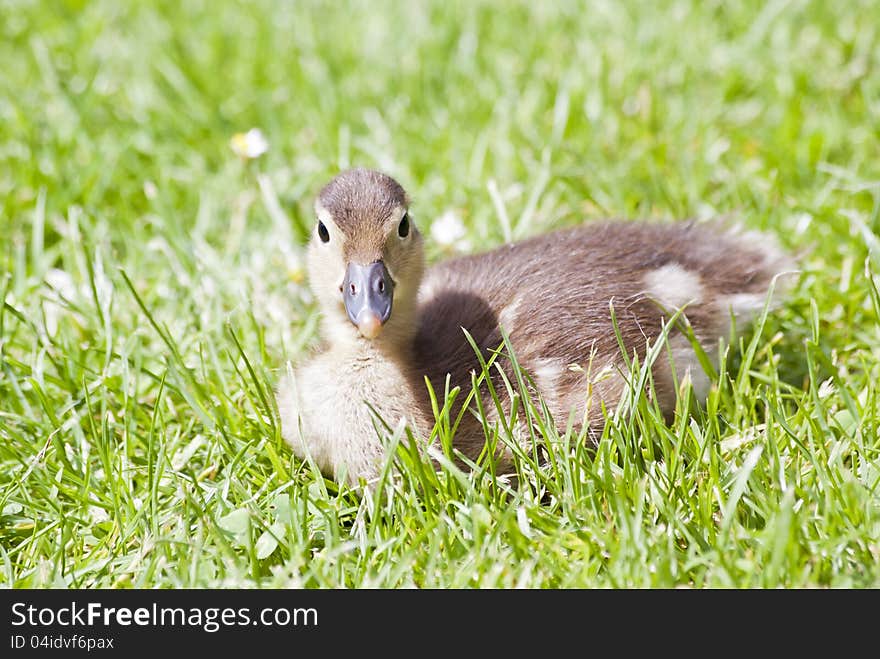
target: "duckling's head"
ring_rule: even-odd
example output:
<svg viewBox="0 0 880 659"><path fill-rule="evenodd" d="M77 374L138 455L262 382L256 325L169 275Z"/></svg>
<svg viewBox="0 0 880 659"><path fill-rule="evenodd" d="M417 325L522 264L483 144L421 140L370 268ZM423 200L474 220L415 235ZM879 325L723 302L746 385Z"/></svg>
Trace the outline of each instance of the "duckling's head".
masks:
<svg viewBox="0 0 880 659"><path fill-rule="evenodd" d="M331 343L352 345L365 340L384 345L403 347L415 332L416 299L424 268L423 241L408 212L409 201L405 192L396 180L379 172L362 169L352 169L339 174L322 189L315 203L317 220L308 250L308 266L310 286L323 311L325 336Z"/></svg>

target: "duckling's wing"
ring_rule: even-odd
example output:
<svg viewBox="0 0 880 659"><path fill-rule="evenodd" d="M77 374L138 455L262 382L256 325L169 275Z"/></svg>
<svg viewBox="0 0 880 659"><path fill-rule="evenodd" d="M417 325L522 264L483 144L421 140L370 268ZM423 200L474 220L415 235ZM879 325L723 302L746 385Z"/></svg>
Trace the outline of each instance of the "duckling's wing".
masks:
<svg viewBox="0 0 880 659"><path fill-rule="evenodd" d="M729 329L731 313L741 322L762 309L773 278L793 268L793 263L766 235L723 229L718 224L610 222L550 233L491 251L444 262L427 271L420 296L419 326L415 343L417 366L441 390L448 373L452 385L470 389L470 373L478 363L461 330L467 329L485 356L501 344L500 326L507 330L519 362L543 382L545 391L561 411L585 389L583 372L591 365L610 369L621 363L620 350L611 314L612 305L618 330L628 352L644 352L646 341L652 342L660 335L663 319L682 306L697 337L707 348ZM617 387L607 395L613 399L621 387Z"/></svg>

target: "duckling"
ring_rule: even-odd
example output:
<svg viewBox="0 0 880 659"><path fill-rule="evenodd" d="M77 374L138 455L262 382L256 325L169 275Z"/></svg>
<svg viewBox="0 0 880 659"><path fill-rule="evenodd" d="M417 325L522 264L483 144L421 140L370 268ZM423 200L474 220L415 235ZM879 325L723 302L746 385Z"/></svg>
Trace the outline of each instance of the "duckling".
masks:
<svg viewBox="0 0 880 659"><path fill-rule="evenodd" d="M653 394L664 413L671 418L676 402L676 384L689 379L697 398L705 398L711 385L686 334L674 329L663 338L664 324L680 309L707 354L731 328L731 317L740 325L762 311L774 280L794 270L794 262L768 236L691 222L656 224L616 221L588 224L541 235L482 253L456 258L425 269L424 240L409 213L409 198L397 180L376 171L357 169L341 172L320 191L315 203L317 222L306 253L309 283L320 308L324 347L308 361L281 378L276 392L284 437L299 457L312 459L325 474L353 483L375 479L387 458L380 419L393 428L408 425L418 438L429 438L435 423L425 379L440 393L448 385L470 392L472 371L480 372L478 359L463 330L467 330L486 361L501 346L503 328L518 359L560 430L571 421L576 428L600 429L605 420L601 408L614 409L629 387L622 348L644 361L647 346L664 340L667 352L652 364ZM476 459L487 443L483 426L475 414L464 414L452 441L461 454ZM502 380L512 379L508 364L497 362L491 378L507 414L513 405ZM502 468L510 464L510 449L502 449L496 459ZM524 443L529 433L520 425L516 434ZM489 421L497 420L498 412L488 403Z"/></svg>

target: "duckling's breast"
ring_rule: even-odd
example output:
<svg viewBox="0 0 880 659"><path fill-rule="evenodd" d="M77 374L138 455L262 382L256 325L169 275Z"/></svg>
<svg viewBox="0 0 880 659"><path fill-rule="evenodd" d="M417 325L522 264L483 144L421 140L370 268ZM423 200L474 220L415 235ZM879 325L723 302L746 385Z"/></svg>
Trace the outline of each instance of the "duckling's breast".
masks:
<svg viewBox="0 0 880 659"><path fill-rule="evenodd" d="M386 440L400 425L407 424L416 431L422 428L421 414L404 369L399 363L373 351L363 350L343 355L329 352L317 355L281 380L277 394L283 436L301 458L311 457L324 473L339 478L344 474L350 483L357 483L360 478L368 480L375 478L381 465L385 463Z"/></svg>

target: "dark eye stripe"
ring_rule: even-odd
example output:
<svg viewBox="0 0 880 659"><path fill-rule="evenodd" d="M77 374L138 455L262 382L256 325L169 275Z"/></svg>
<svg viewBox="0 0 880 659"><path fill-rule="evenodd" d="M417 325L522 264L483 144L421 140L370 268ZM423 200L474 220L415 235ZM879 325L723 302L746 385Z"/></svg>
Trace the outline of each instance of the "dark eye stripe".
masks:
<svg viewBox="0 0 880 659"><path fill-rule="evenodd" d="M398 234L401 238L406 237L409 233L410 229L410 225L408 213L405 213L399 224L398 229Z"/></svg>
<svg viewBox="0 0 880 659"><path fill-rule="evenodd" d="M320 220L318 223L318 233L319 237L323 243L328 243L330 239L329 233L326 227Z"/></svg>

